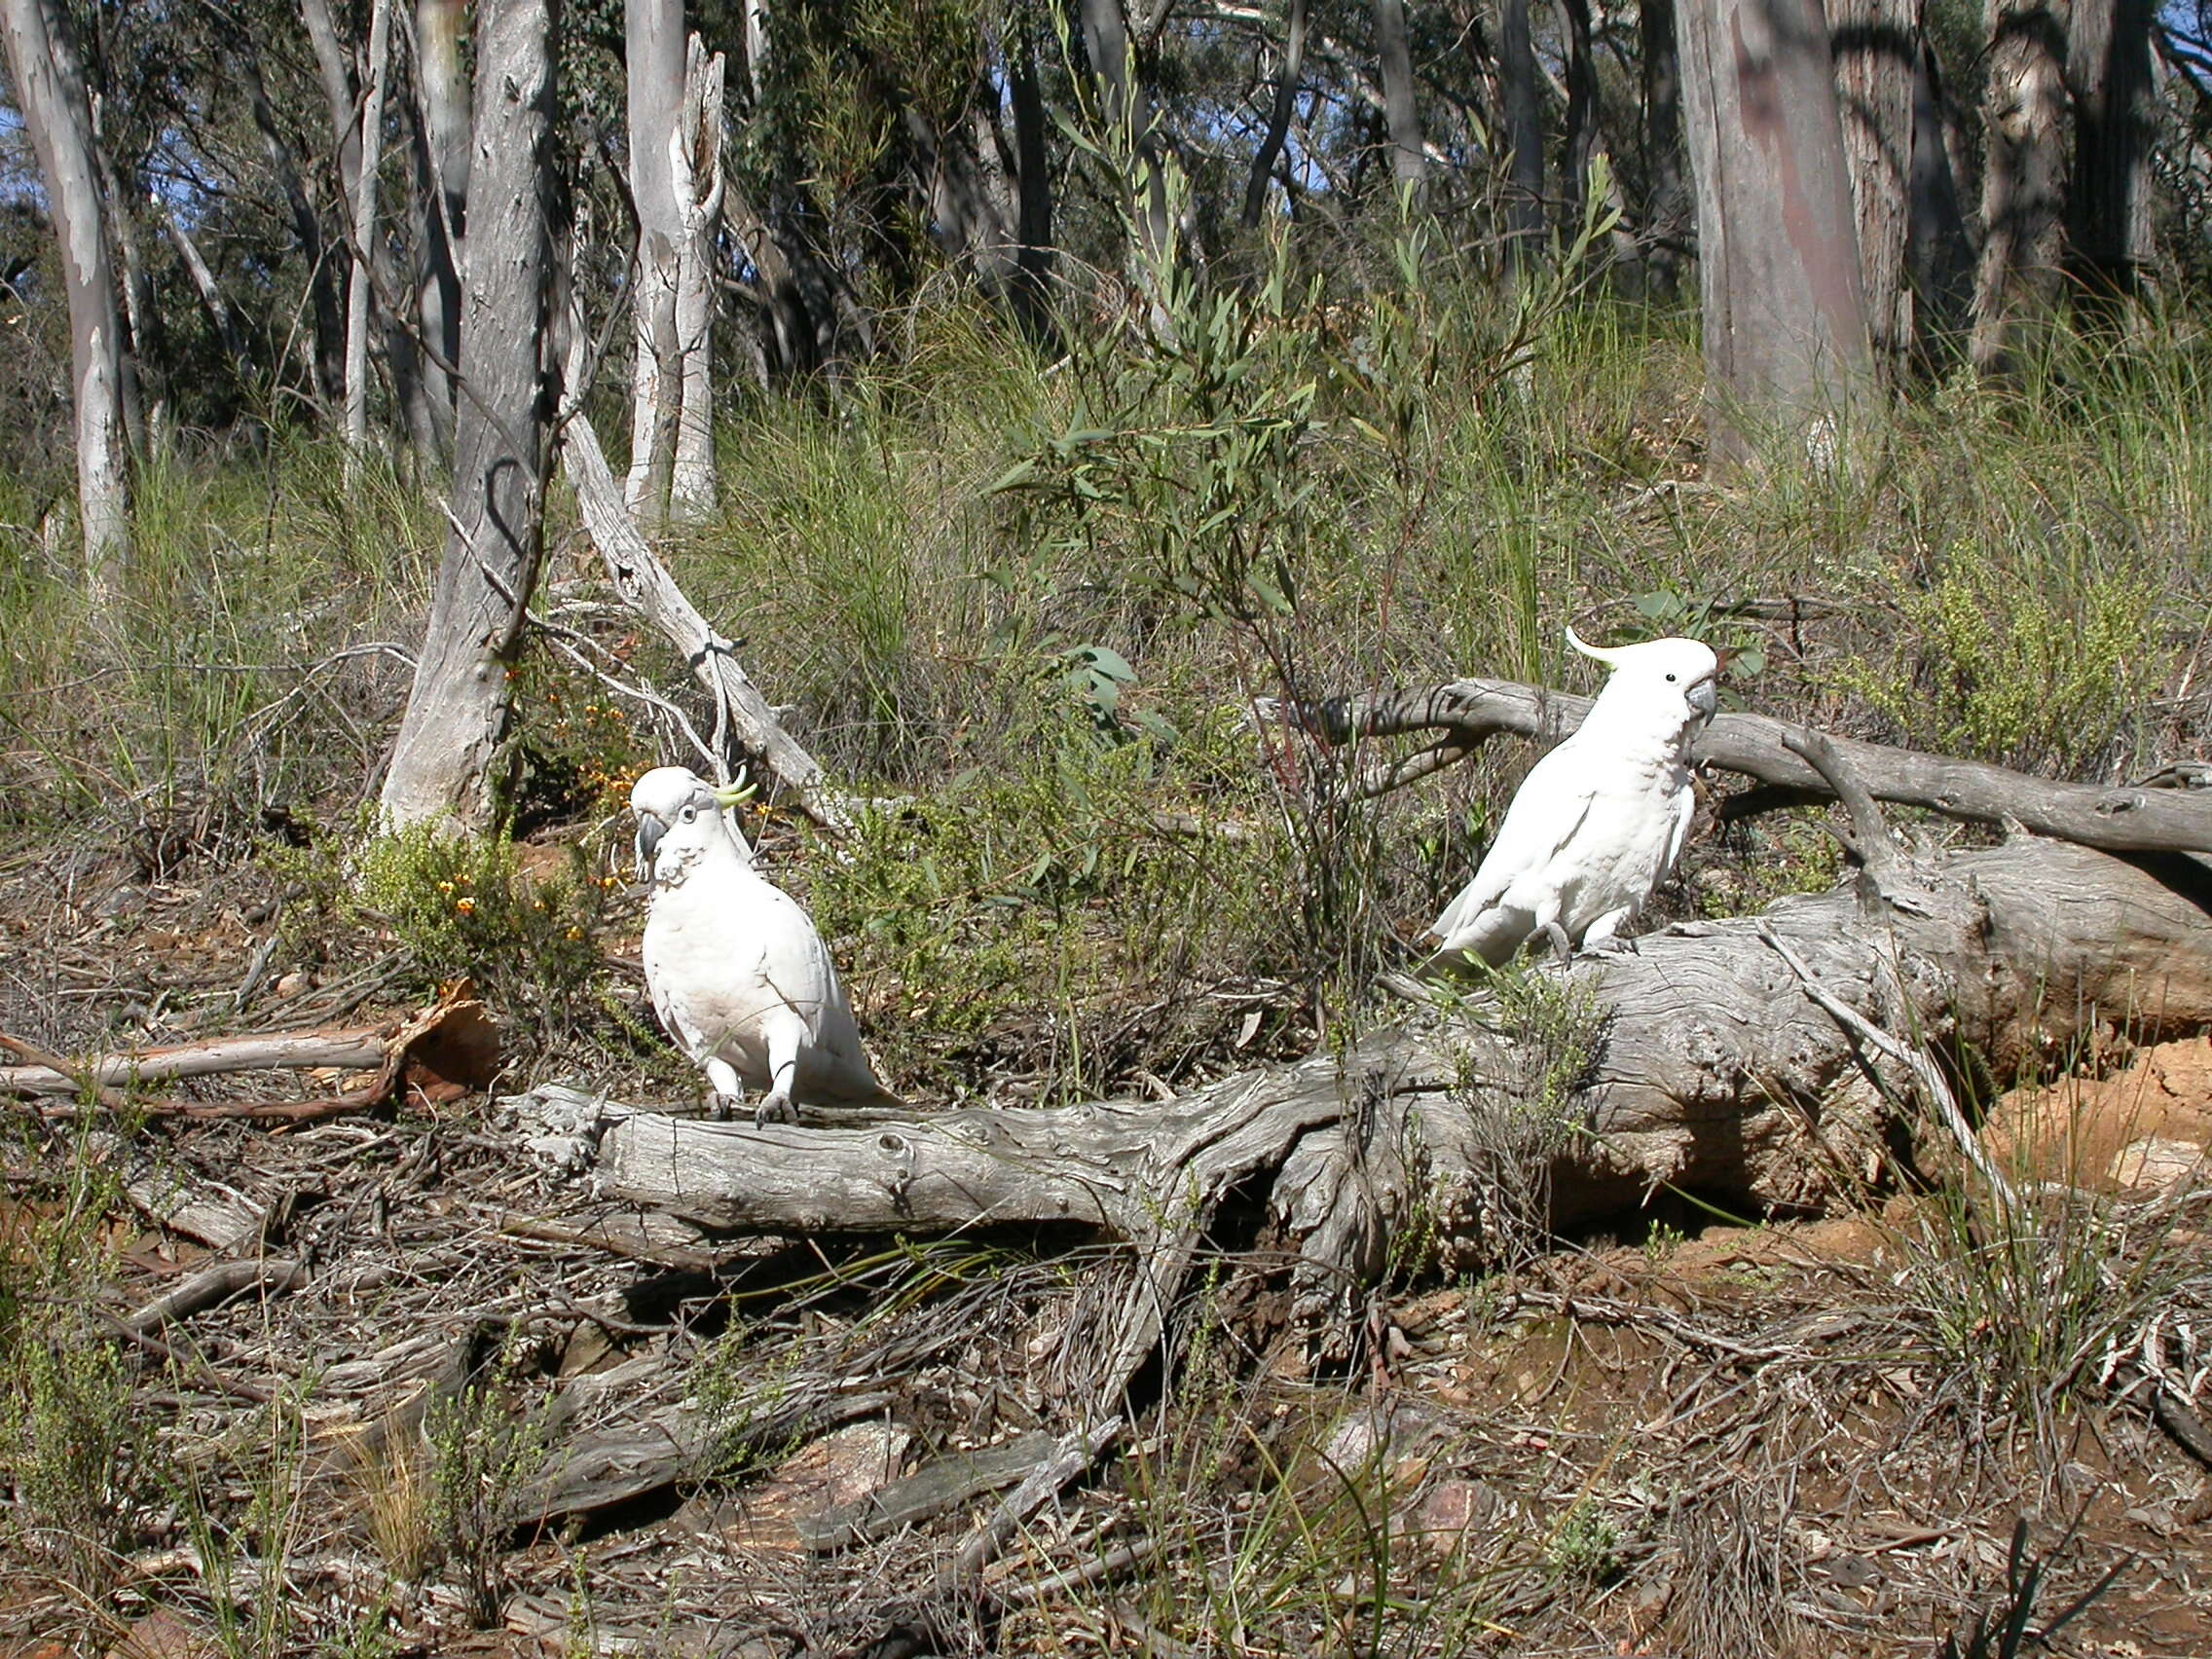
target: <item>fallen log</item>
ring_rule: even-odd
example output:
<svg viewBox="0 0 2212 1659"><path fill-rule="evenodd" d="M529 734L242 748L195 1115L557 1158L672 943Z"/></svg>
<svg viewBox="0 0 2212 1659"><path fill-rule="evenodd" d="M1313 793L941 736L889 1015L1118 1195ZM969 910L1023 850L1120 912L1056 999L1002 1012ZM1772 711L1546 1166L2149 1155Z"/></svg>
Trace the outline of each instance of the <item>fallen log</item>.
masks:
<svg viewBox="0 0 2212 1659"><path fill-rule="evenodd" d="M716 1229L785 1234L945 1233L986 1225L1046 1226L1134 1245L1144 1276L1101 1343L1100 1384L1111 1393L1158 1341L1186 1271L1233 1194L1256 1198L1296 1260L1293 1306L1341 1348L1358 1294L1384 1268L1394 1238L1422 1228L1448 1269L1492 1263L1538 1231L1635 1207L1663 1188L1687 1191L1742 1214L1803 1213L1910 1168L1917 1156L1916 1073L1827 1011L1812 987L1920 1052L1966 1055L1999 1079L2050 1065L2101 1031L2163 1036L2212 1025L2212 877L2188 858L2117 858L2072 843L2019 835L2002 845L1778 902L1759 917L1686 924L1639 940L1634 950L1543 966L1491 993L1367 1033L1343 1052L1240 1074L1168 1102L1099 1102L1050 1110L958 1110L926 1121L858 1113L760 1127L640 1113L612 1124L599 1145L605 1194Z"/></svg>
<svg viewBox="0 0 2212 1659"><path fill-rule="evenodd" d="M2103 786L2053 782L1988 764L1844 738L1830 738L1836 753L1877 799L1982 824L2015 823L2034 832L2110 851L2212 853L2212 793L2182 788ZM1510 682L1466 679L1432 687L1336 697L1293 704L1259 698L1253 712L1263 726L1287 725L1333 745L1424 731L1446 734L1435 748L1378 771L1368 786L1373 793L1398 787L1462 757L1487 738L1505 733L1556 743L1578 726L1592 700ZM1822 774L1798 753L1810 730L1761 715L1717 715L1694 744L1694 761L1750 777L1793 799L1825 799L1832 793Z"/></svg>

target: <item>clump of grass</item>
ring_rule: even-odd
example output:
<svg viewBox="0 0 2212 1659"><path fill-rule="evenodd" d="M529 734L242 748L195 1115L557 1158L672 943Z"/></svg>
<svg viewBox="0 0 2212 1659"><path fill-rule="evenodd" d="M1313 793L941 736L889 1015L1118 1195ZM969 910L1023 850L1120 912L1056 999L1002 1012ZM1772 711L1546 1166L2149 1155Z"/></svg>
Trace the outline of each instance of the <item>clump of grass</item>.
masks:
<svg viewBox="0 0 2212 1659"><path fill-rule="evenodd" d="M87 1602L96 1604L117 1577L157 1499L152 1426L133 1403L134 1376L114 1340L99 1330L83 1287L113 1272L112 1253L100 1223L120 1195L113 1169L88 1129L57 1161L52 1191L18 1198L0 1249L0 1352L12 1356L0 1388L0 1476L14 1494L3 1525L24 1559L40 1562Z"/></svg>

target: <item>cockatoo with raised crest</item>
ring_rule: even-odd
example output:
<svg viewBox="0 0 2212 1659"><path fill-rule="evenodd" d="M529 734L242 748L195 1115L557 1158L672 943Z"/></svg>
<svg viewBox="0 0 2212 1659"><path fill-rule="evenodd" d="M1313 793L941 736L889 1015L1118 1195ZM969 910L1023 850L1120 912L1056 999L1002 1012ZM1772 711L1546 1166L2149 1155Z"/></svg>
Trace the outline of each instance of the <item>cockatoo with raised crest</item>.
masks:
<svg viewBox="0 0 2212 1659"><path fill-rule="evenodd" d="M751 847L723 814L750 791L715 788L683 767L668 766L645 773L631 790L639 877L651 885L642 955L649 994L662 1024L706 1074L721 1118L743 1103L747 1086L764 1091L755 1112L756 1123L795 1121L795 1104L898 1105L869 1068L848 1000L824 943L805 909L756 869Z"/></svg>
<svg viewBox="0 0 2212 1659"><path fill-rule="evenodd" d="M1591 647L1569 628L1566 637L1576 651L1611 666L1612 674L1576 730L1536 763L1523 783L1474 878L1438 918L1432 930L1442 940L1433 962L1447 965L1465 954L1498 967L1538 935L1548 937L1564 957L1575 947L1610 946L1673 869L1688 833L1694 809L1689 752L1693 738L1714 714L1722 656L1699 641L1678 637L1609 648Z"/></svg>

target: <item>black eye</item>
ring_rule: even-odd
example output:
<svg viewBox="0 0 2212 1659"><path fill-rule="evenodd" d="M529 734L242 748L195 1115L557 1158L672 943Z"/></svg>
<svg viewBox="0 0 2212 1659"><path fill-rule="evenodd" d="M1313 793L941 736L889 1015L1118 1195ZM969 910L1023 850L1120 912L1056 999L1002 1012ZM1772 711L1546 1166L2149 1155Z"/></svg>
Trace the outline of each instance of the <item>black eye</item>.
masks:
<svg viewBox="0 0 2212 1659"><path fill-rule="evenodd" d="M1676 674L1672 673L1668 673L1665 677L1666 682L1670 683L1677 682L1677 678Z"/></svg>
<svg viewBox="0 0 2212 1659"><path fill-rule="evenodd" d="M695 808L687 805L682 811L681 816L683 822L692 822L695 817Z"/></svg>

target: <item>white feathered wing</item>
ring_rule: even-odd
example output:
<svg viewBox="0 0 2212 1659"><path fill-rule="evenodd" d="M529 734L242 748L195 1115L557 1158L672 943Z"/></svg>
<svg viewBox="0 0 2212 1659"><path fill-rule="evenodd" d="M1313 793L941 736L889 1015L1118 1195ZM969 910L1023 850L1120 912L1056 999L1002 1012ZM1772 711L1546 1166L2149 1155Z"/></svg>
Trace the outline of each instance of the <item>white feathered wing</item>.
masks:
<svg viewBox="0 0 2212 1659"><path fill-rule="evenodd" d="M758 1119L790 1118L794 1104L858 1105L898 1103L871 1071L848 999L826 947L805 909L753 867L751 856L721 818L713 790L681 768L664 768L640 780L632 798L640 820L641 865L650 867L653 890L641 952L649 993L664 1027L705 1071L721 1109L736 1105L747 1088L762 1092Z"/></svg>
<svg viewBox="0 0 2212 1659"><path fill-rule="evenodd" d="M1604 944L1635 917L1677 861L1695 811L1688 756L1690 740L1712 713L1719 658L1700 642L1671 639L1601 652L1586 646L1568 631L1575 647L1614 664L1614 674L1577 731L1530 768L1475 877L1439 916L1432 930L1442 940L1432 963L1470 956L1498 967L1528 942L1556 929L1570 944Z"/></svg>

